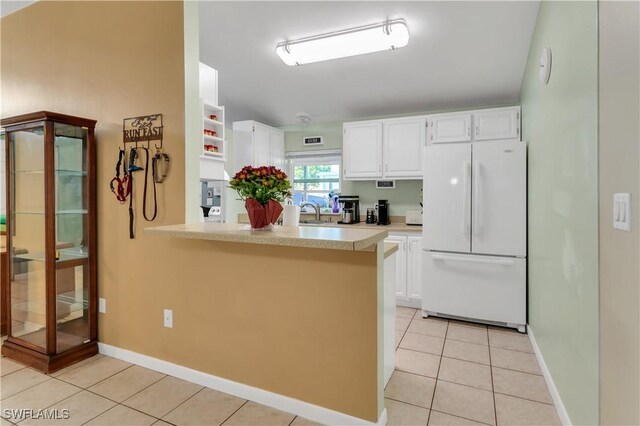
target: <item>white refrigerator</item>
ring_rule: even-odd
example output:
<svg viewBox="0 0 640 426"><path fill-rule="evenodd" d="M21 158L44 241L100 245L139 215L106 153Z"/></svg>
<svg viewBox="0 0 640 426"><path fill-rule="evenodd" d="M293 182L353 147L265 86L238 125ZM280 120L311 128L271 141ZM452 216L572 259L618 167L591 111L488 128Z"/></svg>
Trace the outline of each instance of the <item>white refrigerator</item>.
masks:
<svg viewBox="0 0 640 426"><path fill-rule="evenodd" d="M525 332L526 315L526 143L506 141L481 141L483 142L435 144L425 147L423 195L423 289L422 302L423 318L432 315L458 318L513 327Z"/></svg>

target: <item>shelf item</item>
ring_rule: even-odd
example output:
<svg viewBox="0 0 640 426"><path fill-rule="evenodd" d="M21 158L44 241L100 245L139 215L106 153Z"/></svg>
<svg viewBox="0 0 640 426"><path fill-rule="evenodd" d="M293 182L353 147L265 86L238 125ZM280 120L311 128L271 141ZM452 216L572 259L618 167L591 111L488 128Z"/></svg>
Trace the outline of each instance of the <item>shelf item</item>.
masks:
<svg viewBox="0 0 640 426"><path fill-rule="evenodd" d="M6 149L9 182L7 194L8 206L7 234L6 239L8 267L2 270L7 296L3 309L8 312L8 336L2 347L2 354L47 373L60 369L97 353L96 215L96 192L94 120L85 119L47 112L41 112L1 120L6 132Z"/></svg>

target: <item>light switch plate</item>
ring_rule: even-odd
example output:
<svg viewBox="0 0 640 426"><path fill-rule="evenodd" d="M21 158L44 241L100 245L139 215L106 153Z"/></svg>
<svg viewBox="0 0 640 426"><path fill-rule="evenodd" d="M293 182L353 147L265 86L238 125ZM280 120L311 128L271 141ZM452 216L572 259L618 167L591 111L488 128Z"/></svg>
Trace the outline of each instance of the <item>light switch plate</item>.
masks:
<svg viewBox="0 0 640 426"><path fill-rule="evenodd" d="M106 299L104 298L99 298L99 309L98 307L99 313L106 313Z"/></svg>
<svg viewBox="0 0 640 426"><path fill-rule="evenodd" d="M613 199L613 228L626 231L631 231L631 212L630 193L615 193Z"/></svg>

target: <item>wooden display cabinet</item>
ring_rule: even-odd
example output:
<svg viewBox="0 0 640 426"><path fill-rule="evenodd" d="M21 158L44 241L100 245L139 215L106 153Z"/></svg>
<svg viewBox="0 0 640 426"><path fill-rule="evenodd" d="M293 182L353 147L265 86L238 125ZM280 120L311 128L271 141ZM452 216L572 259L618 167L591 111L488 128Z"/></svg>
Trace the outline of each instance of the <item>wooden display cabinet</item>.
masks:
<svg viewBox="0 0 640 426"><path fill-rule="evenodd" d="M96 218L96 193L94 121L50 112L39 112L5 119L0 122L6 133L7 201L7 223L6 236L7 268L3 269L5 283L8 336L2 347L2 355L49 373L97 353Z"/></svg>

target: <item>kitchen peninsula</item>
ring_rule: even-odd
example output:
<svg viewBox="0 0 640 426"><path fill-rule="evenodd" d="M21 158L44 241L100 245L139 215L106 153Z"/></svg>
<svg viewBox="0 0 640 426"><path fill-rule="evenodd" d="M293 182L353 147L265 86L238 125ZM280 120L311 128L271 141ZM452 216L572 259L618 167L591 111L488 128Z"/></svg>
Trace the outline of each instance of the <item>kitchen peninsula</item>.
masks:
<svg viewBox="0 0 640 426"><path fill-rule="evenodd" d="M387 231L378 229L354 229L319 227L274 227L269 230L251 230L247 225L203 223L145 228L145 234L173 238L172 243L191 265L203 265L196 271L185 271L185 279L175 284L182 287L188 308L175 315L172 332L178 335L184 350L181 365L246 386L273 392L275 399L292 399L290 409L310 419L327 421L333 415L333 424L384 423L386 418L383 402L384 345L395 345L383 338L384 322L394 318L384 314L383 269ZM220 390L232 393L233 387ZM182 259L174 259L178 268Z"/></svg>

